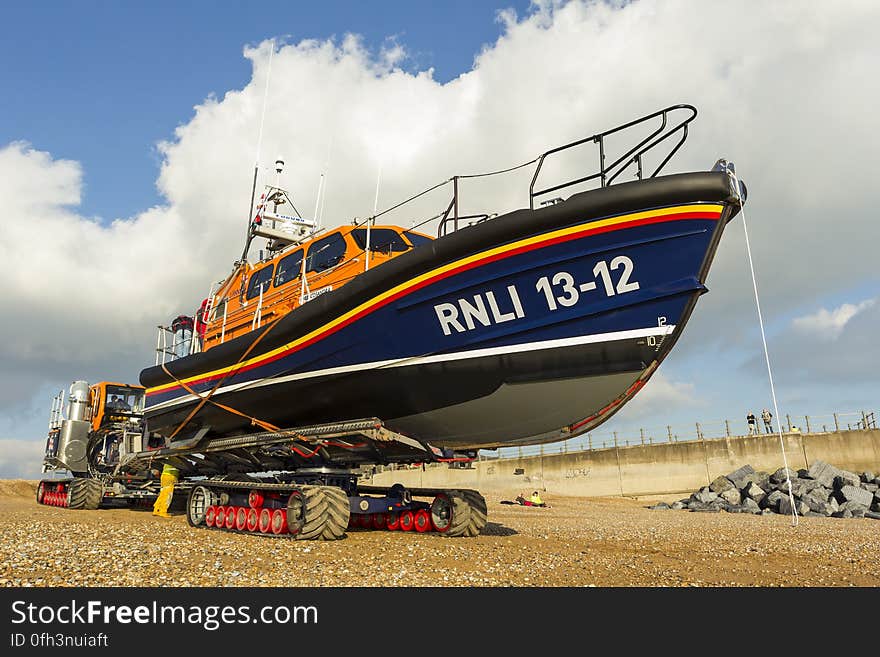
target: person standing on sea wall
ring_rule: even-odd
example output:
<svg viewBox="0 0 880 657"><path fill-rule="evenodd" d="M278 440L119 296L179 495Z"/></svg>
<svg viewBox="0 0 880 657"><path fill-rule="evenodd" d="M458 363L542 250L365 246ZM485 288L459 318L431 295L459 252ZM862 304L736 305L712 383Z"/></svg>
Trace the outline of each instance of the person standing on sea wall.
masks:
<svg viewBox="0 0 880 657"><path fill-rule="evenodd" d="M747 421L748 425L749 435L755 435L757 432L756 418L754 414L750 410L747 416Z"/></svg>
<svg viewBox="0 0 880 657"><path fill-rule="evenodd" d="M765 429L765 433L773 433L772 424L772 414L766 407L762 411L761 416L764 423Z"/></svg>

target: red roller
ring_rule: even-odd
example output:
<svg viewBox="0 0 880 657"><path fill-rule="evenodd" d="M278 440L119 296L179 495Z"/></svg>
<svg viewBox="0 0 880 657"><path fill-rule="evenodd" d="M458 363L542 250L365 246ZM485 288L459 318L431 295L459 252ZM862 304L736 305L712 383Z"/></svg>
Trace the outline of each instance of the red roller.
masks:
<svg viewBox="0 0 880 657"><path fill-rule="evenodd" d="M386 514L382 513L372 514L372 527L377 530L381 530L386 528Z"/></svg>
<svg viewBox="0 0 880 657"><path fill-rule="evenodd" d="M260 513L257 509L252 507L247 512L247 522L246 529L251 532L257 531L259 524L259 517Z"/></svg>
<svg viewBox="0 0 880 657"><path fill-rule="evenodd" d="M399 523L401 531L411 531L414 526L414 518L412 513L409 509L399 514Z"/></svg>
<svg viewBox="0 0 880 657"><path fill-rule="evenodd" d="M51 492L46 493L45 496L45 503L51 507L54 503L54 492L49 491Z"/></svg>
<svg viewBox="0 0 880 657"><path fill-rule="evenodd" d="M289 532L287 521L287 517L286 510L280 509L276 509L272 512L271 521L271 529L272 533L277 535L286 534Z"/></svg>
<svg viewBox="0 0 880 657"><path fill-rule="evenodd" d="M271 510L267 508L262 508L259 513L258 530L262 533L270 533L271 529L271 522L272 514Z"/></svg>
<svg viewBox="0 0 880 657"><path fill-rule="evenodd" d="M227 529L233 529L235 526L237 510L237 507L232 506L228 506L226 509L224 521L224 527Z"/></svg>
<svg viewBox="0 0 880 657"><path fill-rule="evenodd" d="M239 531L244 531L247 526L247 519L249 508L243 507L237 507L236 514L235 528Z"/></svg>
<svg viewBox="0 0 880 657"><path fill-rule="evenodd" d="M429 531L431 528L431 520L430 515L426 509L420 509L415 514L413 519L415 528L417 532L422 533Z"/></svg>
<svg viewBox="0 0 880 657"><path fill-rule="evenodd" d="M226 506L222 505L217 505L215 510L214 527L217 528L222 528L225 522Z"/></svg>
<svg viewBox="0 0 880 657"><path fill-rule="evenodd" d="M360 527L365 528L363 529L368 529L372 528L372 518L370 514L362 514L359 520Z"/></svg>
<svg viewBox="0 0 880 657"><path fill-rule="evenodd" d="M393 531L400 529L400 521L399 514L395 513L388 513L386 521L386 528Z"/></svg>
<svg viewBox="0 0 880 657"><path fill-rule="evenodd" d="M262 507L264 503L265 499L263 493L256 490L254 490L249 492L248 499L248 503L250 507L258 509Z"/></svg>
<svg viewBox="0 0 880 657"><path fill-rule="evenodd" d="M217 507L213 505L207 507L205 511L205 523L207 527L214 527L214 521L217 509Z"/></svg>

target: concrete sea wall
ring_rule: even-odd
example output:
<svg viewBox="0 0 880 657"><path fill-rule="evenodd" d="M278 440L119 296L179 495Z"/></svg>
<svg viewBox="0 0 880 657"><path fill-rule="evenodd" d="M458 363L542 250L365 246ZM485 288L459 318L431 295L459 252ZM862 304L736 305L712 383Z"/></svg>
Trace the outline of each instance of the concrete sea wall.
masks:
<svg viewBox="0 0 880 657"><path fill-rule="evenodd" d="M389 485L398 482L411 487L465 487L487 492L511 495L536 489L561 495L588 497L658 495L693 491L748 463L757 470L774 471L784 464L778 434L617 447L515 458L483 459L473 462L471 468L450 468L445 464L429 464L423 468L378 471L362 483ZM782 434L789 467L794 469L809 468L814 461L821 460L843 469L856 472L880 470L880 429L803 434L797 433Z"/></svg>

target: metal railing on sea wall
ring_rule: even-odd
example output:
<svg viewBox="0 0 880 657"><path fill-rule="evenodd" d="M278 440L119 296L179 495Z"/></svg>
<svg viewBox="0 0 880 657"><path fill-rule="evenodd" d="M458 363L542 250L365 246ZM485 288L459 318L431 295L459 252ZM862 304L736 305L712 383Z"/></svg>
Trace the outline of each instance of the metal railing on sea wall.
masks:
<svg viewBox="0 0 880 657"><path fill-rule="evenodd" d="M760 416L756 416L755 428L751 431L745 418L738 421L722 419L695 422L689 425L680 424L643 427L602 432L592 432L570 439L541 445L501 448L497 450L480 450L477 460L514 459L525 457L584 452L610 448L731 438L775 433L778 429L774 418L768 431ZM782 430L784 434L799 433L812 434L871 429L877 429L876 415L874 411L862 411L835 412L807 415L786 414L783 418ZM469 468L469 463L429 463L429 467ZM422 463L414 466L400 465L396 469L423 468ZM382 470L394 470L395 465L381 467Z"/></svg>
<svg viewBox="0 0 880 657"><path fill-rule="evenodd" d="M737 431L731 422L703 423L687 433L666 432L656 441L647 428L610 437L587 436L562 443L501 449L496 452L481 451L476 459L466 462L420 464L413 466L376 466L372 473L363 473L376 485L402 484L410 487L469 488L490 491L504 499L527 488L561 495L586 497L660 495L693 491L745 465L750 465L758 471L774 472L784 464L783 450L793 470L808 469L816 462L823 461L852 472L880 472L880 434L871 412L829 414L825 423L819 415L810 415L811 432L800 431L788 417L783 419L781 441L778 433L749 434L747 429ZM723 427L717 433L709 430L718 426ZM727 424L731 425L728 437Z"/></svg>
<svg viewBox="0 0 880 657"><path fill-rule="evenodd" d="M772 419L769 431L760 417L756 415L756 423L751 431L746 420L734 421L727 419L697 421L690 425L668 425L644 427L597 433L593 432L564 441L533 446L502 448L496 451L481 450L479 456L480 460L544 455L620 447L701 440L710 440L773 433L778 431L776 420ZM832 412L815 415L784 415L782 427L783 433L824 433L853 430L876 429L877 425L874 411Z"/></svg>

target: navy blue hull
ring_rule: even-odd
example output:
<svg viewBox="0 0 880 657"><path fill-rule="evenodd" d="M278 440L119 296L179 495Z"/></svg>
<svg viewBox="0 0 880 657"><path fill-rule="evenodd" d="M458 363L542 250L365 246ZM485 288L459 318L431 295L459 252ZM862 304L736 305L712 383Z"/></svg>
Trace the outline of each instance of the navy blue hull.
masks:
<svg viewBox="0 0 880 657"><path fill-rule="evenodd" d="M283 427L369 416L381 417L388 427L438 446L466 448L555 440L588 430L607 419L641 387L678 338L700 294L723 227L738 208L726 195L726 183L715 192L664 206L644 201L622 213L591 215L572 199L553 208L555 220L524 230L521 212L510 216L510 239L481 244L478 225L396 258L429 263L421 268L393 261L359 276L372 285L366 291L354 282L305 305L274 326L244 363L237 364L249 341L244 339L223 361L214 350L176 361L168 369L199 393L218 387L213 398L246 414ZM170 434L199 401L156 367L142 373L141 382L149 387L147 415L150 430ZM251 431L248 421L207 403L180 436L185 437L206 424L219 434ZM457 252L443 258L443 241L456 241ZM507 218L493 219L495 234ZM469 230L474 247L466 248Z"/></svg>

